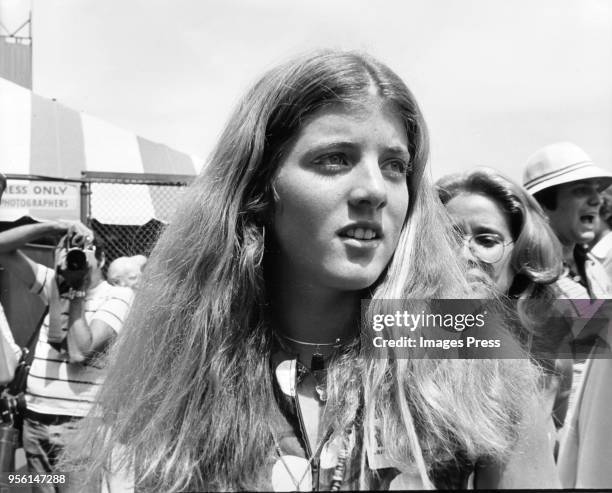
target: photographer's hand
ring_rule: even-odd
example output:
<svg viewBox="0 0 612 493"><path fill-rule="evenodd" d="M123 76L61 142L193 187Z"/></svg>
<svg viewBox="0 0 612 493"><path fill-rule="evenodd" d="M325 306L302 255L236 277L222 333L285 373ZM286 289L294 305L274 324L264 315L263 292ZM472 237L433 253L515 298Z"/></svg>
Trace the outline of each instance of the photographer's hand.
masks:
<svg viewBox="0 0 612 493"><path fill-rule="evenodd" d="M90 289L91 285L91 267L89 267L87 271L83 276L80 281L75 283L74 287L72 288L78 291L85 292L86 292Z"/></svg>
<svg viewBox="0 0 612 493"><path fill-rule="evenodd" d="M72 220L60 220L59 223L65 229L65 233L70 239L72 245L84 247L92 241L94 236L93 231L81 222Z"/></svg>

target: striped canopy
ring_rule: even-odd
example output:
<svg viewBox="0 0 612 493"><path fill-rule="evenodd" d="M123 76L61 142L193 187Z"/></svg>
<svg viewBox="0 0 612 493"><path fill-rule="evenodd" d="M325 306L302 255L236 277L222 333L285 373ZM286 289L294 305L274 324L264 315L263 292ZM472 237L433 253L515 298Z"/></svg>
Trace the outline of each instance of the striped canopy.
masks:
<svg viewBox="0 0 612 493"><path fill-rule="evenodd" d="M33 175L59 179L81 179L83 171L95 172L140 174L144 177L153 175L195 175L203 163L194 157L146 139L94 117L73 110L53 100L46 99L0 77L0 171L6 174L27 177ZM155 198L145 190L141 197L131 197L125 208L126 218L114 218L113 222L127 224L141 224L155 216ZM26 207L9 207L18 204L15 200L6 203L3 198L3 206L0 210L0 220L10 220L26 215L44 218L54 214L26 206L30 203L22 202ZM14 183L19 184L18 180L9 180Z"/></svg>

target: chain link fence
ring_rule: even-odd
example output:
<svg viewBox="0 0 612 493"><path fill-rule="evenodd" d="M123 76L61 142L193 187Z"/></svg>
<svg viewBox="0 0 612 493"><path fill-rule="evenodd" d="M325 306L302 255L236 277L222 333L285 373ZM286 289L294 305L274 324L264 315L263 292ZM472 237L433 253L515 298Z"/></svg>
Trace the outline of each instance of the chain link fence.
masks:
<svg viewBox="0 0 612 493"><path fill-rule="evenodd" d="M154 178L132 177L124 175L120 177L116 175L110 176L100 173L89 173L84 176L88 184L88 207L87 216L96 236L104 243L108 263L120 256L130 256L140 254L148 256L165 226L171 218L175 208L190 181L190 177L163 176Z"/></svg>
<svg viewBox="0 0 612 493"><path fill-rule="evenodd" d="M1 212L5 213L6 218L0 214L0 231L24 224L50 219L79 219L91 227L96 235L104 244L108 263L120 256L149 255L166 224L170 221L179 200L194 177L186 175L171 175L83 172L82 178L65 181L54 178L34 176L8 175L9 184L3 196ZM38 239L36 244L55 245L56 237Z"/></svg>
<svg viewBox="0 0 612 493"><path fill-rule="evenodd" d="M41 221L63 219L80 220L92 228L96 236L104 243L107 261L105 267L117 257L141 254L148 256L165 226L171 219L176 205L193 177L178 175L136 175L108 173L83 173L83 179L64 180L48 177L7 174L8 186L5 191L0 209L0 231ZM42 309L37 297L31 295L23 283L0 267L0 298L11 327L21 327L15 334L19 344L24 345L38 323ZM28 245L23 248L27 255L35 261L54 268L54 257L57 235L50 234L46 237L37 239L34 245Z"/></svg>

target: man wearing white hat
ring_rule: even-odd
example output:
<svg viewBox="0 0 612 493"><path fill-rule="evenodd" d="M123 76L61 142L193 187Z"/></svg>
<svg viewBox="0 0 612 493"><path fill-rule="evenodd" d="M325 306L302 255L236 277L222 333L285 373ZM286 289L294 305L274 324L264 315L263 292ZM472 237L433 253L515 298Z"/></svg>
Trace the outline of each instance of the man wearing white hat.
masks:
<svg viewBox="0 0 612 493"><path fill-rule="evenodd" d="M586 244L595 239L599 218L599 210L602 203L601 192L612 183L612 173L595 165L587 154L573 143L561 142L546 146L536 152L528 159L523 178L523 184L540 204L548 216L551 226L563 246L564 273L556 284L565 297L572 300L611 298L610 281L603 266L586 250ZM582 488L609 487L612 476L610 468L603 465L609 458L609 445L605 451L594 438L602 434L607 436L612 428L612 419L603 417L600 403L595 403L593 390L596 380L588 377L594 362L608 366L609 360L585 360L584 353L589 344L583 344L582 354L574 359L574 377L567 420L558 461L563 488ZM582 334L573 327L574 335L578 341ZM605 332L593 335L607 339ZM587 376L582 386L581 382L583 374ZM610 380L606 377L605 384L609 386Z"/></svg>
<svg viewBox="0 0 612 493"><path fill-rule="evenodd" d="M563 259L566 271L558 286L570 299L591 298L610 298L610 281L602 267L593 257L586 253L585 245L594 239L599 215L599 209L602 203L601 191L612 184L612 173L595 165L587 154L575 144L567 142L561 142L546 146L537 151L528 159L523 178L524 186L542 206L550 221L550 225L557 235L563 247Z"/></svg>

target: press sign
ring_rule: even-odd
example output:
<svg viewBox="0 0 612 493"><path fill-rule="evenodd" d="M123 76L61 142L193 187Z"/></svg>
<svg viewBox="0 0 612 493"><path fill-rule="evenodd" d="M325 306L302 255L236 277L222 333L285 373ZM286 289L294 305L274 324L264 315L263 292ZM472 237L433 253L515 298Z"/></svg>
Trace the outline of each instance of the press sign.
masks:
<svg viewBox="0 0 612 493"><path fill-rule="evenodd" d="M79 219L80 185L76 183L52 182L9 180L3 195L0 208L0 220L11 221L27 215L42 219Z"/></svg>

